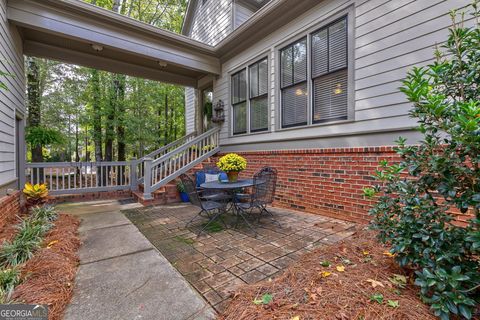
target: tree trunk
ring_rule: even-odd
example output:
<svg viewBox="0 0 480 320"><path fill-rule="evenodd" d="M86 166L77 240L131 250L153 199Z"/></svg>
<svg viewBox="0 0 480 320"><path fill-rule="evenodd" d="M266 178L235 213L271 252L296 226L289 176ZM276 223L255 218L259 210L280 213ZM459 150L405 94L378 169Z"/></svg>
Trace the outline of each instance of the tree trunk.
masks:
<svg viewBox="0 0 480 320"><path fill-rule="evenodd" d="M27 124L29 128L39 127L41 124L41 103L40 80L40 75L38 62L37 58L29 57L27 60L27 83L28 111ZM39 145L31 145L32 162L43 162L42 145L38 144ZM39 180L43 178L43 169L41 169L38 178L36 175L38 171L34 170L34 177L33 181L38 182L45 182Z"/></svg>
<svg viewBox="0 0 480 320"><path fill-rule="evenodd" d="M168 98L168 90L169 89L165 88L165 116L164 135L164 145L167 145L169 142L168 125L169 121L169 117Z"/></svg>
<svg viewBox="0 0 480 320"><path fill-rule="evenodd" d="M93 90L93 136L95 147L95 161L99 162L103 161L102 142L102 114L100 98L100 82L99 71L95 69L91 69L91 78Z"/></svg>
<svg viewBox="0 0 480 320"><path fill-rule="evenodd" d="M117 143L118 161L126 161L126 154L125 131L125 93L126 79L125 75L117 75L118 81L117 107Z"/></svg>

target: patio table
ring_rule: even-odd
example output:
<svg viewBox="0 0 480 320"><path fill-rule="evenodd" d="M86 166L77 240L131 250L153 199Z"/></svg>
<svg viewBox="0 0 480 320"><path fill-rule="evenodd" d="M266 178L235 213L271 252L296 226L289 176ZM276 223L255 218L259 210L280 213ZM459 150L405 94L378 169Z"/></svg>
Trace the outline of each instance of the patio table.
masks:
<svg viewBox="0 0 480 320"><path fill-rule="evenodd" d="M237 220L236 225L238 225L239 218L243 219L250 229L256 233L253 227L247 220L245 216L241 211L236 209L236 201L235 203L236 195L235 197L236 190L248 187L253 187L254 183L253 179L242 179L235 182L224 182L216 181L206 182L200 185L200 187L206 189L210 189L221 190L230 194L231 196L233 206L235 215L237 216Z"/></svg>

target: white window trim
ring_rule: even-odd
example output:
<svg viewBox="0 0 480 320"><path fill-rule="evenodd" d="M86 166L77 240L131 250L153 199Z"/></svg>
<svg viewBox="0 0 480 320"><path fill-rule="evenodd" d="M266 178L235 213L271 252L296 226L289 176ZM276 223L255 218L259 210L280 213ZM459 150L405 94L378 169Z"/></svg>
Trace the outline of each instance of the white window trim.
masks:
<svg viewBox="0 0 480 320"><path fill-rule="evenodd" d="M280 131L295 130L314 127L326 126L334 124L339 124L353 122L355 121L355 82L354 78L355 62L355 24L354 7L350 6L332 15L315 25L305 29L279 44L275 46L275 100L279 102L276 103L275 120L275 131ZM348 51L347 60L348 76L347 119L343 120L336 120L317 123L313 123L312 119L313 115L313 81L311 77L311 35L326 26L342 18L347 16L347 41ZM302 125L282 128L282 101L281 78L281 50L305 37L307 38L307 88L308 92L307 103L308 114L307 115L307 125Z"/></svg>
<svg viewBox="0 0 480 320"><path fill-rule="evenodd" d="M271 96L270 92L271 84L271 66L270 51L267 51L244 63L228 72L228 85L229 99L228 103L229 109L229 137L237 137L263 134L271 132ZM267 113L268 121L267 130L251 132L250 113L250 102L251 100L250 95L249 70L250 66L265 59L267 60L267 102L268 108ZM232 101L233 91L231 77L237 73L242 70L246 70L246 98L247 118L246 133L234 134L233 130L234 126L234 117Z"/></svg>

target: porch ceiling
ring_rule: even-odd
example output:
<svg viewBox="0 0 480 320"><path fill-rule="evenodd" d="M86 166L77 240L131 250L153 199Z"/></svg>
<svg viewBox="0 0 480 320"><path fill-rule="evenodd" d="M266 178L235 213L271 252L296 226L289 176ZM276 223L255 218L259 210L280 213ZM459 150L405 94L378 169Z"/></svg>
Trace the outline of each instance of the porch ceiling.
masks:
<svg viewBox="0 0 480 320"><path fill-rule="evenodd" d="M129 18L77 1L66 0L62 1L44 0L9 0L8 5L8 19L19 27L24 41L24 54L48 58L109 71L192 87L197 87L197 81L207 75L216 75L220 73L220 62L212 47L196 42L186 37L152 27ZM104 50L96 51L92 49L93 44L102 46ZM159 62L166 63L166 66L161 66Z"/></svg>

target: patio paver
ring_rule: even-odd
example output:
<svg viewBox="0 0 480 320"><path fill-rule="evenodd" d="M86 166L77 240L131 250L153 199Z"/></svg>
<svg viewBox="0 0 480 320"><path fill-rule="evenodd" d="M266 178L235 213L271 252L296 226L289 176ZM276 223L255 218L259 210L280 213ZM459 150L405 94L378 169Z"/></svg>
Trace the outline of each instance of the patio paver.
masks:
<svg viewBox="0 0 480 320"><path fill-rule="evenodd" d="M73 298L67 309L64 319L84 319L88 320L107 319L158 319L162 320L179 319L183 320L198 319L213 319L216 313L209 305L188 283L185 279L156 249L119 210L140 206L136 204L125 205L118 201L96 201L94 202L59 205L58 209L62 212L78 215L82 221L79 230L82 243L79 254L80 258L80 265L77 272Z"/></svg>
<svg viewBox="0 0 480 320"><path fill-rule="evenodd" d="M227 305L231 294L242 285L255 283L268 278L274 277L304 254L320 246L330 245L354 234L354 224L322 216L276 208L271 209L282 227L265 217L256 228L258 234L257 238L246 226L241 226L237 229L220 228L197 237L199 226L206 221L199 220L188 228L184 225L200 211L195 207L188 204L175 204L152 207L134 208L123 212L150 241L217 311L222 311Z"/></svg>

